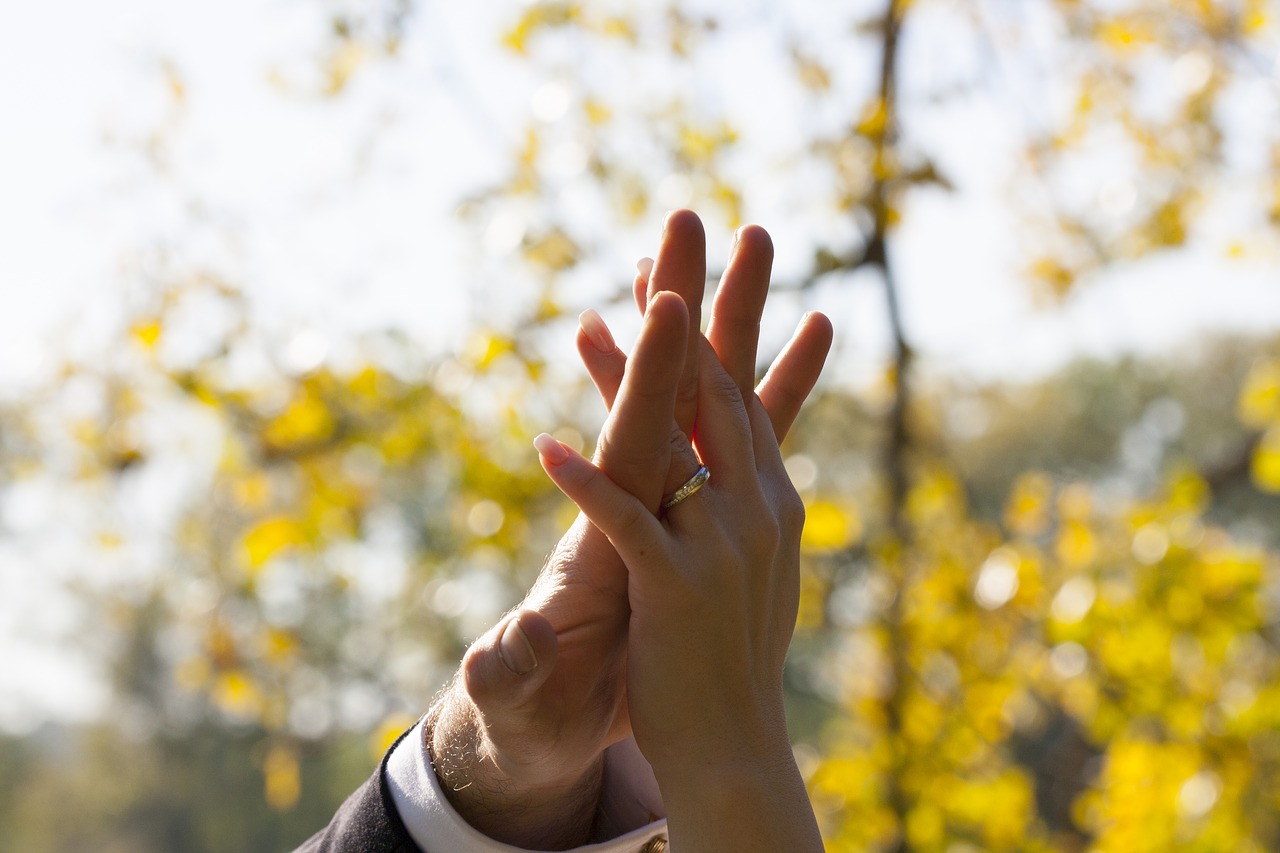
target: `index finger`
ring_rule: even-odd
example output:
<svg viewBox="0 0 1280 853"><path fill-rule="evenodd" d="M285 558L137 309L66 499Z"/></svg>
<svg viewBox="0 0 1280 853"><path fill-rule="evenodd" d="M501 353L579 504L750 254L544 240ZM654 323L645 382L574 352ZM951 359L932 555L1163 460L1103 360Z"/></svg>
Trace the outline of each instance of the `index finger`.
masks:
<svg viewBox="0 0 1280 853"><path fill-rule="evenodd" d="M675 294L658 293L649 304L644 323L633 353L627 361L624 377L600 438L595 461L611 480L638 499L654 513L659 508L671 459L673 419L677 403L678 387L684 373L685 343L688 336L689 316L683 300Z"/></svg>

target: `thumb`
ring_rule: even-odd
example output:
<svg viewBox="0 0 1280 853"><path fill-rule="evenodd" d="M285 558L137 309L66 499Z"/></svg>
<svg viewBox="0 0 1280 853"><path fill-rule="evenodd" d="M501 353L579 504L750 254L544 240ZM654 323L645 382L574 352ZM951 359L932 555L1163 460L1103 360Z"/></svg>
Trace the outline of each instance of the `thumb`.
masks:
<svg viewBox="0 0 1280 853"><path fill-rule="evenodd" d="M555 631L545 617L533 610L517 610L472 644L463 658L461 669L464 689L484 719L491 736L510 726L518 726L529 714L527 706L554 669L558 645Z"/></svg>

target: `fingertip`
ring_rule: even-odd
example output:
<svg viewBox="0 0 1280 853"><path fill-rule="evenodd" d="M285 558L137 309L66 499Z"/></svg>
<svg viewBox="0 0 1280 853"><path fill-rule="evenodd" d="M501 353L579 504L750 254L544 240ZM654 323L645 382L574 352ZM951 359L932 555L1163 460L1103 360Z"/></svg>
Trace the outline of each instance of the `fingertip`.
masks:
<svg viewBox="0 0 1280 853"><path fill-rule="evenodd" d="M561 465L570 458L570 450L567 445L544 432L534 438L533 444L544 464L554 466Z"/></svg>
<svg viewBox="0 0 1280 853"><path fill-rule="evenodd" d="M747 224L736 230L734 243L738 251L749 249L756 253L766 253L771 262L774 250L772 238L766 229L756 224Z"/></svg>
<svg viewBox="0 0 1280 853"><path fill-rule="evenodd" d="M664 221L663 232L664 236L703 236L703 225L699 217L694 211L687 209L677 209L667 213Z"/></svg>
<svg viewBox="0 0 1280 853"><path fill-rule="evenodd" d="M546 619L534 611L517 611L507 622L499 637L498 644L499 655L507 669L515 676L527 675L542 666L548 666L554 653L557 641L554 630Z"/></svg>
<svg viewBox="0 0 1280 853"><path fill-rule="evenodd" d="M614 352L617 348L616 343L607 325L598 312L590 308L579 314L579 326L581 331L598 351L607 354Z"/></svg>
<svg viewBox="0 0 1280 853"><path fill-rule="evenodd" d="M801 328L805 330L819 341L825 341L825 345L829 347L834 336L834 327L832 322L824 313L817 311L810 311L805 314L801 321Z"/></svg>
<svg viewBox="0 0 1280 853"><path fill-rule="evenodd" d="M679 314L687 322L689 311L684 299L678 294L673 291L657 291L649 298L646 310L646 316L656 313L673 318Z"/></svg>
<svg viewBox="0 0 1280 853"><path fill-rule="evenodd" d="M671 350L678 346L681 350L685 348L676 342L686 340L691 319L688 306L682 297L674 291L657 291L650 298L645 310L644 325L650 335L657 335L649 340L662 340L661 350ZM638 341L636 349L638 355L641 348Z"/></svg>
<svg viewBox="0 0 1280 853"><path fill-rule="evenodd" d="M500 709L520 701L532 687L544 680L554 666L557 648L555 631L544 617L535 611L519 610L510 615L473 644L464 656L461 667L464 689L482 713L491 714Z"/></svg>
<svg viewBox="0 0 1280 853"><path fill-rule="evenodd" d="M647 281L651 275L654 264L654 259L646 256L639 259L636 263L637 275L641 278Z"/></svg>

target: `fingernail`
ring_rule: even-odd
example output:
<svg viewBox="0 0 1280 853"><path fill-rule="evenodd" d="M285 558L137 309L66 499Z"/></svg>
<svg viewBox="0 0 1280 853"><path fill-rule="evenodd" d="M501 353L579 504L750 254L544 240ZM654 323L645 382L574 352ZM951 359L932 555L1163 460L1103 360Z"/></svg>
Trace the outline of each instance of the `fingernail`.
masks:
<svg viewBox="0 0 1280 853"><path fill-rule="evenodd" d="M670 220L675 214L678 210L672 209L667 211L664 215L663 226L663 232L665 233L669 225Z"/></svg>
<svg viewBox="0 0 1280 853"><path fill-rule="evenodd" d="M560 464L568 459L568 453L564 446L552 436L546 433L542 433L535 438L533 443L538 452L551 464Z"/></svg>
<svg viewBox="0 0 1280 853"><path fill-rule="evenodd" d="M508 669L518 675L524 675L536 669L538 662L532 646L527 636L518 623L518 618L513 618L504 629L499 641L499 653Z"/></svg>
<svg viewBox="0 0 1280 853"><path fill-rule="evenodd" d="M636 262L637 271L640 277L646 280L650 278L654 264L654 259L647 257L643 257Z"/></svg>
<svg viewBox="0 0 1280 853"><path fill-rule="evenodd" d="M617 349L616 344L602 318L594 309L588 309L579 316L580 326L595 348L601 352L608 354L612 353Z"/></svg>

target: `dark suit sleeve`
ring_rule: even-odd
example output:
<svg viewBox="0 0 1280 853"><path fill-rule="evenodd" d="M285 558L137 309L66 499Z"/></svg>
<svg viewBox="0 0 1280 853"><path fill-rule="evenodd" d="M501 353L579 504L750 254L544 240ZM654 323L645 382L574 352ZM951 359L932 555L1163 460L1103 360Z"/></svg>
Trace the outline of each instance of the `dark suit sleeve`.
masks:
<svg viewBox="0 0 1280 853"><path fill-rule="evenodd" d="M396 809L386 778L386 766L388 758L395 747L395 743L387 752L374 775L347 798L327 826L298 847L296 853L336 853L348 851L363 853L423 853L411 838ZM396 745L406 736L405 732L397 739Z"/></svg>

